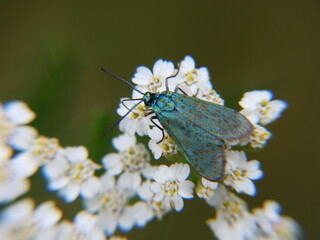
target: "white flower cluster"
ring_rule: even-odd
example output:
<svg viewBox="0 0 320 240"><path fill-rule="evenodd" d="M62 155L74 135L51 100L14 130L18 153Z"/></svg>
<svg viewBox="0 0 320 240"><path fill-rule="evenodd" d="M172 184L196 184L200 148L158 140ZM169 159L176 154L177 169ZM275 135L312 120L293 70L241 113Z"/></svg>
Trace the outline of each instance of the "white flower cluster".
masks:
<svg viewBox="0 0 320 240"><path fill-rule="evenodd" d="M103 227L110 236L118 227L126 232L134 226L143 227L151 220L155 217L161 219L163 215L173 209L177 211L181 211L183 207L183 198L189 199L193 197L193 191L194 183L188 180L190 169L188 165L179 163L174 164L169 167L164 165L158 166L152 166L150 163L151 158L149 153L144 145L136 142L136 137L127 134L123 134L113 139L113 144L119 153L111 153L106 155L102 161L107 172L101 178L103 185L101 192L85 203L90 212L97 213L104 225ZM140 199L129 205L130 200L138 197Z"/></svg>
<svg viewBox="0 0 320 240"><path fill-rule="evenodd" d="M289 217L280 215L280 207L275 201L265 201L263 208L254 209L252 212L248 211L247 204L241 199L233 193L227 190L224 186L220 186L215 195L207 199L207 203L211 206L216 208L216 217L207 221L207 223L210 228L215 234L218 239L231 240L272 240L299 239L301 236L301 230L298 224L294 220Z"/></svg>
<svg viewBox="0 0 320 240"><path fill-rule="evenodd" d="M179 211L183 208L183 198L192 198L194 184L190 181L186 180L190 171L188 165L182 164L176 164L169 166L161 165L153 170L153 175L149 164L150 158L147 152L138 156L148 155L143 166L139 160L140 172L135 174L135 178L129 177L127 170L123 166L130 158L123 158L131 153L132 158L129 162L134 163L137 159L133 160L137 148L135 134L142 136L147 135L150 139L148 145L156 160L163 156L171 156L177 154L178 148L168 133L160 131L161 123L156 120L156 124L150 120L150 108L142 103L133 108L137 102L128 98L123 98L117 111L120 116L128 115L120 122L119 129L125 133L117 138L121 140L114 141L114 146L120 152L107 155L104 159L104 165L107 170L107 174L115 176L115 172L125 171L119 175L118 182L122 187L130 187L123 184L125 177L131 185L132 191L137 189L140 200L134 204L132 208L137 209L137 225L142 226L154 216L160 217L172 208ZM216 208L217 214L217 221L209 220L214 224L209 224L217 237L221 239L253 239L263 237L272 239L276 232L276 228L270 228L271 232L266 232L262 227L258 227L260 220L248 211L244 201L237 197L233 192L242 193L253 196L257 193L253 180L258 180L263 176L259 161L255 160L248 161L245 152L232 150L233 145L247 145L253 148L263 148L271 134L264 126L272 122L279 117L288 104L281 100L272 100L272 92L265 90L260 91L253 91L245 93L239 104L243 108L240 112L250 120L254 128L251 135L237 142L229 143L230 149L226 150L226 156L227 162L223 179L220 183L209 181L203 178L199 180L195 191L199 197L205 199L208 204ZM224 105L224 101L212 86L207 68L203 67L197 68L192 57L187 55L176 70L172 62L160 59L154 65L152 71L144 66L138 67L132 81L136 84L135 88L144 93L148 92L159 93L166 90L175 91L179 88L185 94L218 104ZM133 89L131 99L141 99L144 95ZM288 226L287 232L294 236L298 233ZM221 200L219 204L211 204L217 199ZM222 201L226 195L230 197ZM283 218L278 214L279 220ZM124 147L128 148L124 153ZM232 228L236 228L235 233Z"/></svg>
<svg viewBox="0 0 320 240"><path fill-rule="evenodd" d="M271 91L252 91L245 94L239 103L242 108L241 113L249 119L254 127L252 135L236 143L228 143L229 148L226 152L226 164L224 176L220 182L211 182L198 176L188 180L191 171L188 164L176 163L169 165L153 165L152 156L144 144L138 142L135 133L140 136L148 135L150 139L148 145L155 160L163 156L172 156L178 153L178 148L172 139L166 132L162 132L149 118L150 108L141 103L133 109L120 123L119 128L124 133L113 139L113 145L117 152L105 155L100 165L91 160L85 147L62 147L57 140L38 135L34 128L23 125L32 121L35 115L23 102L11 102L0 106L0 203L5 204L16 199L28 191L30 184L29 178L40 168L48 182L48 189L55 192L69 204L79 197L83 200L84 208L75 217L73 221L62 220L62 212L50 201L42 204L34 209L34 203L31 199L20 200L6 207L0 219L0 239L21 239L22 235L29 239L80 239L84 240L127 239L114 235L116 230L129 231L135 226L143 227L154 218L160 219L172 210L181 211L184 206L184 199L193 199L194 192L209 205L216 209L216 217L207 222L214 234L220 239L295 239L299 233L297 225L291 218L280 216L278 204L271 201L267 202L262 209L256 209L250 212L245 202L236 195L242 193L253 196L257 193L253 180L259 180L263 175L258 160L247 160L246 152L232 149L235 144L248 146L261 149L272 135L264 126L279 117L286 106L286 102L279 100L271 100L272 96ZM178 89L191 96L218 104L224 105L224 101L213 87L206 67L196 68L192 57L186 56L177 70L172 62L159 59L154 65L152 71L143 66L138 67L133 79L137 89L142 92L161 92L166 90L166 84L172 92ZM135 105L136 101L123 101L123 100L117 111L122 117ZM142 97L141 93L134 90L132 94L133 99ZM103 167L104 172L99 176L95 176L95 171ZM162 126L156 119L156 125Z"/></svg>
<svg viewBox="0 0 320 240"><path fill-rule="evenodd" d="M24 125L30 122L35 118L35 114L30 110L26 104L22 102L15 101L0 105L0 204L6 204L17 199L30 190L30 177L41 168L48 181L48 189L57 192L67 202L72 202L79 196L85 199L92 197L100 191L102 187L102 183L100 179L95 176L95 170L102 167L88 158L88 153L86 148L82 146L78 147L61 147L57 139L44 137L39 135L35 128ZM51 240L89 239L102 240L107 238L103 230L98 224L98 216L85 211L80 212L75 218L74 222L60 221L62 217L62 211L57 208L52 201L44 203L34 209L34 201L28 198L19 201L7 207L1 212L0 225L0 239L12 240L25 239L46 239Z"/></svg>

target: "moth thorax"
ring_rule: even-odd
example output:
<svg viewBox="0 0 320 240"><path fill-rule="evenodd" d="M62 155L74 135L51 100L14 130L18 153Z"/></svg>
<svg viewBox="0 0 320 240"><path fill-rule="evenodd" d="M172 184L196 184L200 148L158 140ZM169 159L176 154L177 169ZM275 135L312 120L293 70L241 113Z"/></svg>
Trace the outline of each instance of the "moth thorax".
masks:
<svg viewBox="0 0 320 240"><path fill-rule="evenodd" d="M171 111L175 108L175 104L171 97L172 96L169 96L161 94L158 98L155 104L161 111ZM155 106L154 107L155 109Z"/></svg>

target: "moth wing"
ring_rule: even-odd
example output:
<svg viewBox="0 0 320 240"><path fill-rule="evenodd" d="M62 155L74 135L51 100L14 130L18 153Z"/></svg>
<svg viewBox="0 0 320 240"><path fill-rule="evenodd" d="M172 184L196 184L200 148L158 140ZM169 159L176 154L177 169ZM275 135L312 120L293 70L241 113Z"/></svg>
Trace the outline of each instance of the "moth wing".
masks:
<svg viewBox="0 0 320 240"><path fill-rule="evenodd" d="M225 166L225 144L223 140L213 135L209 132L201 128L186 118L180 113L180 114L175 111L169 113L167 112L162 112L161 114L157 114L158 119L164 128L176 143L179 149L194 169L203 177L212 181L217 181L223 177Z"/></svg>
<svg viewBox="0 0 320 240"><path fill-rule="evenodd" d="M229 141L237 140L249 135L250 135L253 129L252 125L248 119L240 113L234 110L224 106L210 102L206 101L193 97L182 95L177 93L173 93L172 97L175 103L175 107L177 111L182 113L186 118L191 120L199 126L205 130L216 136L221 139Z"/></svg>

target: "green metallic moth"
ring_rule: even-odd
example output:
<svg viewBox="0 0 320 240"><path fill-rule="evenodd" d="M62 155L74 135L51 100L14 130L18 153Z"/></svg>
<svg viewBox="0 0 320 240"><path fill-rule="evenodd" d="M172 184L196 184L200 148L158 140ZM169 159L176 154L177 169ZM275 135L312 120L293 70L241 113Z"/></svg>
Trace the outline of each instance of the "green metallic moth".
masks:
<svg viewBox="0 0 320 240"><path fill-rule="evenodd" d="M165 130L177 145L180 151L199 175L211 181L219 181L223 176L226 163L226 158L225 154L226 146L226 142L230 142L244 138L252 133L253 127L249 120L239 112L224 106L182 94L177 93L178 88L175 92L167 91L156 93L149 92L143 93L137 89L130 83L105 69L101 68L106 73L124 82L143 95L139 102L126 114L109 129L111 129L130 113L130 111L142 102L153 109L147 115L154 113L156 115L151 117L151 121L161 130ZM152 120L158 119L163 128L158 125Z"/></svg>

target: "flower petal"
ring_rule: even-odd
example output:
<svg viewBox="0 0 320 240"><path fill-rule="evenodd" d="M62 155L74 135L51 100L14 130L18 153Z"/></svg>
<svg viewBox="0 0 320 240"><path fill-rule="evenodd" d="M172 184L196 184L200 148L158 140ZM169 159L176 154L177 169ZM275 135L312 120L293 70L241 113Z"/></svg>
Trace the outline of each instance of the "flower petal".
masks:
<svg viewBox="0 0 320 240"><path fill-rule="evenodd" d="M176 196L172 198L172 200L174 204L175 210L178 211L178 212L182 210L184 205L183 200L180 196Z"/></svg>
<svg viewBox="0 0 320 240"><path fill-rule="evenodd" d="M101 191L102 184L99 178L97 177L90 177L88 180L83 183L82 182L81 189L81 196L85 197L86 198L90 198L94 196L100 189Z"/></svg>
<svg viewBox="0 0 320 240"><path fill-rule="evenodd" d="M63 197L66 202L71 202L75 200L79 195L80 191L80 186L79 184L69 183L68 185L63 188L59 191L59 195L61 195Z"/></svg>
<svg viewBox="0 0 320 240"><path fill-rule="evenodd" d="M4 107L5 114L10 121L17 124L26 124L32 121L35 117L36 116L34 112L32 112L28 106L24 103L19 101L13 101L5 104Z"/></svg>
<svg viewBox="0 0 320 240"><path fill-rule="evenodd" d="M183 197L183 198L187 198L188 199L193 198L193 191L194 183L188 180L187 181L183 181L183 182L179 184L179 189L178 191L179 195Z"/></svg>
<svg viewBox="0 0 320 240"><path fill-rule="evenodd" d="M77 147L66 147L65 150L67 154L68 160L71 162L83 161L87 159L88 155L88 150L83 146L79 146Z"/></svg>

